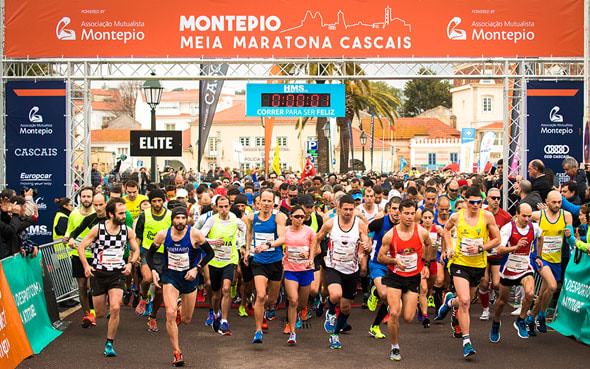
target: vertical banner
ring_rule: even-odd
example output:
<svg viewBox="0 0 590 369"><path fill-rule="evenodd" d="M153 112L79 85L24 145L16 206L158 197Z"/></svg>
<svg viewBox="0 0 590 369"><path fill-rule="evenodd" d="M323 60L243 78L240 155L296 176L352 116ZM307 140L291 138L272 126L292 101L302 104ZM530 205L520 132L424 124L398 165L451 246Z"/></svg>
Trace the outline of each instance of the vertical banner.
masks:
<svg viewBox="0 0 590 369"><path fill-rule="evenodd" d="M34 354L38 354L50 343L62 333L53 327L48 315L44 292L41 265L42 256L40 252L35 258L25 257L18 255L2 260L5 276L11 291L22 322Z"/></svg>
<svg viewBox="0 0 590 369"><path fill-rule="evenodd" d="M67 128L66 123L66 86L64 81L11 81L6 84L6 179L8 186L20 193L25 188L34 188L38 194L34 197L39 209L39 221L28 229L33 241L39 244L51 242L53 218L57 208L53 200L66 195L67 152L66 147Z"/></svg>
<svg viewBox="0 0 590 369"><path fill-rule="evenodd" d="M9 286L4 274L2 265L0 262L0 368L15 368L26 358L32 355L33 353L26 334L17 309Z"/></svg>
<svg viewBox="0 0 590 369"><path fill-rule="evenodd" d="M492 148L494 142L496 138L496 134L493 132L487 132L483 135L480 146L479 157L478 172L483 172L486 168L488 163L490 163L490 155Z"/></svg>
<svg viewBox="0 0 590 369"><path fill-rule="evenodd" d="M460 163L460 172L472 172L473 170L474 157L475 141L475 136L476 132L475 128L464 128L461 130Z"/></svg>
<svg viewBox="0 0 590 369"><path fill-rule="evenodd" d="M562 161L567 156L571 156L580 162L583 160L583 92L583 81L529 81L527 85L527 153L527 160L541 159L546 167L553 170L560 183L568 182L569 178L562 168Z"/></svg>
<svg viewBox="0 0 590 369"><path fill-rule="evenodd" d="M199 118L198 147L199 145L197 168L200 173L201 162L205 149L215 113L217 104L222 90L224 79L216 80L200 80L199 87ZM228 64L224 63L222 64L204 64L201 68L203 75L225 76L227 74Z"/></svg>

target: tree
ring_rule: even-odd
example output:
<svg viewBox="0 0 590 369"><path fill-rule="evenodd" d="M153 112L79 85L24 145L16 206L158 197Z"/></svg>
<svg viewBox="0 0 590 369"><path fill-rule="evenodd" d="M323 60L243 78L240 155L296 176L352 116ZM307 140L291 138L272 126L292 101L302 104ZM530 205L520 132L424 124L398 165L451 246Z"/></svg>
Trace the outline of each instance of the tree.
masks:
<svg viewBox="0 0 590 369"><path fill-rule="evenodd" d="M128 81L120 84L119 88L121 96L122 109L130 116L135 119L135 110L137 95L142 87L142 82L138 81Z"/></svg>
<svg viewBox="0 0 590 369"><path fill-rule="evenodd" d="M403 116L412 117L418 115L427 110L440 105L450 108L452 101L450 90L451 87L449 82L435 79L416 79L412 80L405 85L404 92L404 100L402 112ZM419 75L432 75L436 74L432 70L425 68L420 68Z"/></svg>

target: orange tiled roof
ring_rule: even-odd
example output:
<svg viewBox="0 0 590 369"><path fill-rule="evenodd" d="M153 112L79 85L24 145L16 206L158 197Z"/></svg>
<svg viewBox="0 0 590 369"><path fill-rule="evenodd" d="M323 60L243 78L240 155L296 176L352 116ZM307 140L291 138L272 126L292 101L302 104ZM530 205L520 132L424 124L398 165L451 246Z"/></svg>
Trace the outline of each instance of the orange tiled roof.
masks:
<svg viewBox="0 0 590 369"><path fill-rule="evenodd" d="M130 143L130 129L103 129L101 130L91 130L91 143L95 144L98 143Z"/></svg>
<svg viewBox="0 0 590 369"><path fill-rule="evenodd" d="M497 121L482 127L477 130L479 131L498 130L502 130L504 126L504 122L502 121Z"/></svg>
<svg viewBox="0 0 590 369"><path fill-rule="evenodd" d="M386 140L390 137L397 140L408 140L418 136L423 136L431 138L441 138L460 137L460 132L444 123L438 119L434 118L399 118L394 121L394 127L392 132L390 130L387 118L382 120L385 130L381 129L381 126L377 119L375 119L375 137L382 138L383 132ZM366 132L370 132L370 118L362 118L362 126Z"/></svg>

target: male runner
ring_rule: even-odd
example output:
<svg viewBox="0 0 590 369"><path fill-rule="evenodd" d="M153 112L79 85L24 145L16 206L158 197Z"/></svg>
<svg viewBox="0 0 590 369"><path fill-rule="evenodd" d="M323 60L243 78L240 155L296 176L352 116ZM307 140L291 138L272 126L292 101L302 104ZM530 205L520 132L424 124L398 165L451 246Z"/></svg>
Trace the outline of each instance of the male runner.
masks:
<svg viewBox="0 0 590 369"><path fill-rule="evenodd" d="M153 282L159 289L161 285L166 309L166 327L173 350L173 366L184 366L184 359L179 345L178 326L181 323L189 324L192 318L196 301L197 277L198 272L213 258L214 252L200 231L187 225L188 220L187 209L183 207L176 207L171 211L172 225L169 229L158 232L146 256L147 261L152 271ZM164 262L161 275L155 268L153 257L161 246L164 246ZM176 318L180 308L180 319ZM178 300L180 295L181 301L179 307ZM202 251L206 252L204 257Z"/></svg>
<svg viewBox="0 0 590 369"><path fill-rule="evenodd" d="M481 193L478 187L472 186L467 189L465 196L467 200L467 207L452 215L445 226L443 234L446 250L449 260L449 269L457 295L455 298L452 293L447 293L435 320L442 320L454 305L459 308L458 318L463 338L463 354L466 359L477 353L472 345L469 334L470 318L469 312L471 301L484 274L487 264L486 251L496 247L500 242L499 230L491 213L481 209L482 201ZM453 246L451 238L451 230L457 226L457 243Z"/></svg>
<svg viewBox="0 0 590 369"><path fill-rule="evenodd" d="M388 325L391 343L390 360L401 361L399 342L399 319L402 312L403 303L403 317L406 322L411 322L415 316L421 279L429 277L429 267L424 263L423 253L431 247L432 243L428 231L414 222L416 211L416 204L410 200L405 200L400 203L400 223L387 232L383 238L383 243L378 255L379 262L387 265L388 273L383 279L383 283L387 286L387 298L390 314Z"/></svg>
<svg viewBox="0 0 590 369"><path fill-rule="evenodd" d="M104 352L105 357L112 357L116 356L113 344L118 328L120 317L120 307L125 287L125 277L131 273L132 264L139 260L139 251L134 232L125 225L126 212L125 201L119 198L113 198L106 204L106 212L109 219L94 226L78 246L78 255L84 269L85 276L90 279L94 305L97 318L105 316L107 297L109 304L109 312L108 329ZM90 266L84 254L85 250L89 245L92 253L92 266ZM128 241L131 253L128 263L123 258Z"/></svg>
<svg viewBox="0 0 590 369"><path fill-rule="evenodd" d="M331 334L329 340L331 349L341 349L342 347L339 337L341 330L346 326L359 277L359 260L371 251L371 245L368 238L368 231L366 223L354 214L354 200L351 195L345 195L338 202L339 213L332 219L328 219L321 228L316 238L312 249L317 249L320 242L329 234L331 242L325 258L326 268L325 272L329 295L328 302L329 307L324 325L325 331ZM336 317L336 304L340 304L340 314Z"/></svg>
<svg viewBox="0 0 590 369"><path fill-rule="evenodd" d="M141 212L140 206L141 202L148 199L146 196L139 193L139 187L136 181L130 180L125 183L126 196L124 197L126 208L130 212L133 219L134 220L138 218Z"/></svg>
<svg viewBox="0 0 590 369"><path fill-rule="evenodd" d="M495 305L493 322L489 337L491 342L496 343L500 341L501 314L507 302L511 288L522 284L525 295L521 306L528 307L534 297L534 271L531 258L535 260L536 256L534 244L541 246L543 242L542 232L537 223L531 223L532 209L529 204L523 203L516 208L516 221L511 221L501 228L501 244L496 250L502 257L500 269L500 281L499 296ZM517 332L519 337L525 339L529 337L525 320L527 315L526 308L523 308L513 325Z"/></svg>

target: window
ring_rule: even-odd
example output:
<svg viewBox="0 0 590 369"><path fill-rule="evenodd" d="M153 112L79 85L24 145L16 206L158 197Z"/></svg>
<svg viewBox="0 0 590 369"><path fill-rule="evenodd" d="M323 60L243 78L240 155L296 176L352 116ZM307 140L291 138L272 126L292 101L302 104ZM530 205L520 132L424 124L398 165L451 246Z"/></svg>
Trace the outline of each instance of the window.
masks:
<svg viewBox="0 0 590 369"><path fill-rule="evenodd" d="M265 145L265 142L264 137L261 137L259 136L255 138L256 142L255 140L256 147L260 147Z"/></svg>
<svg viewBox="0 0 590 369"><path fill-rule="evenodd" d="M458 153L454 152L450 153L450 162L455 163L459 162L458 161Z"/></svg>
<svg viewBox="0 0 590 369"><path fill-rule="evenodd" d="M494 145L497 146L502 146L503 144L503 134L500 132L496 132L496 136L494 141Z"/></svg>
<svg viewBox="0 0 590 369"><path fill-rule="evenodd" d="M126 147L122 147L124 148L117 148L117 154L120 155L128 155L128 148Z"/></svg>
<svg viewBox="0 0 590 369"><path fill-rule="evenodd" d="M277 138L277 145L280 147L287 147L287 137L285 136L280 136L278 137Z"/></svg>
<svg viewBox="0 0 590 369"><path fill-rule="evenodd" d="M175 124L167 123L165 125L165 130L168 131L174 131L175 129Z"/></svg>
<svg viewBox="0 0 590 369"><path fill-rule="evenodd" d="M286 171L288 169L287 164L288 163L282 162L281 163L281 171Z"/></svg>
<svg viewBox="0 0 590 369"><path fill-rule="evenodd" d="M217 139L216 137L212 137L208 139L208 147L209 151L217 151Z"/></svg>
<svg viewBox="0 0 590 369"><path fill-rule="evenodd" d="M242 163L241 162L240 167L242 171L248 171L246 170L250 169L250 165L252 164L248 163Z"/></svg>
<svg viewBox="0 0 590 369"><path fill-rule="evenodd" d="M482 100L482 102L483 112L491 112L492 110L492 96L484 96Z"/></svg>
<svg viewBox="0 0 590 369"><path fill-rule="evenodd" d="M250 137L240 137L239 140L240 144L244 147L250 146Z"/></svg>
<svg viewBox="0 0 590 369"><path fill-rule="evenodd" d="M436 165L436 153L428 153L428 165Z"/></svg>

